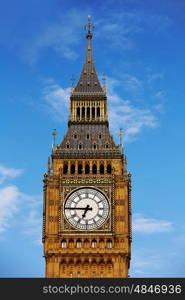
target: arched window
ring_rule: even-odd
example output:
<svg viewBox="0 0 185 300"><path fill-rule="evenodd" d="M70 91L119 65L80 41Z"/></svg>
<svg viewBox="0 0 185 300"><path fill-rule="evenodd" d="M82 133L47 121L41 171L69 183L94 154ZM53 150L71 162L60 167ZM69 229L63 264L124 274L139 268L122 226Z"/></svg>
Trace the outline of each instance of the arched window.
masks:
<svg viewBox="0 0 185 300"><path fill-rule="evenodd" d="M93 149L97 149L97 144L95 142L93 145Z"/></svg>
<svg viewBox="0 0 185 300"><path fill-rule="evenodd" d="M80 120L80 107L77 107L77 119Z"/></svg>
<svg viewBox="0 0 185 300"><path fill-rule="evenodd" d="M95 107L92 107L92 119L95 119Z"/></svg>
<svg viewBox="0 0 185 300"><path fill-rule="evenodd" d="M97 241L96 240L92 240L91 246L92 248L96 248L97 246Z"/></svg>
<svg viewBox="0 0 185 300"><path fill-rule="evenodd" d="M86 118L85 117L85 107L82 107L82 119Z"/></svg>
<svg viewBox="0 0 185 300"><path fill-rule="evenodd" d="M89 139L90 135L89 137L89 133L87 133L86 138Z"/></svg>
<svg viewBox="0 0 185 300"><path fill-rule="evenodd" d="M66 146L66 148L70 149L69 148L69 143L67 143Z"/></svg>
<svg viewBox="0 0 185 300"><path fill-rule="evenodd" d="M106 247L110 249L112 248L112 241L110 240L108 240L106 244Z"/></svg>
<svg viewBox="0 0 185 300"><path fill-rule="evenodd" d="M90 119L90 107L87 107L87 119Z"/></svg>
<svg viewBox="0 0 185 300"><path fill-rule="evenodd" d="M82 149L82 145L81 143L78 145L78 149Z"/></svg>
<svg viewBox="0 0 185 300"><path fill-rule="evenodd" d="M71 174L75 174L75 165L73 163L71 166Z"/></svg>
<svg viewBox="0 0 185 300"><path fill-rule="evenodd" d="M85 174L89 174L90 172L90 168L89 164L86 164L85 167Z"/></svg>
<svg viewBox="0 0 185 300"><path fill-rule="evenodd" d="M104 165L102 163L100 166L100 174L104 174Z"/></svg>
<svg viewBox="0 0 185 300"><path fill-rule="evenodd" d="M100 133L99 135L99 139L101 139L102 135Z"/></svg>
<svg viewBox="0 0 185 300"><path fill-rule="evenodd" d="M92 168L92 172L93 174L97 174L97 167L95 163Z"/></svg>
<svg viewBox="0 0 185 300"><path fill-rule="evenodd" d="M112 170L111 164L108 164L107 167L107 173L110 174L111 174Z"/></svg>
<svg viewBox="0 0 185 300"><path fill-rule="evenodd" d="M106 148L109 148L109 144L106 144Z"/></svg>
<svg viewBox="0 0 185 300"><path fill-rule="evenodd" d="M100 107L98 107L97 110L97 117L100 117Z"/></svg>
<svg viewBox="0 0 185 300"><path fill-rule="evenodd" d="M65 239L63 239L61 243L61 247L63 248L67 248L67 243Z"/></svg>
<svg viewBox="0 0 185 300"><path fill-rule="evenodd" d="M78 167L78 174L82 174L82 164L79 164Z"/></svg>
<svg viewBox="0 0 185 300"><path fill-rule="evenodd" d="M81 248L82 247L82 243L81 240L77 240L76 244L76 248Z"/></svg>
<svg viewBox="0 0 185 300"><path fill-rule="evenodd" d="M67 174L68 170L68 165L66 164L64 164L63 171L64 174Z"/></svg>

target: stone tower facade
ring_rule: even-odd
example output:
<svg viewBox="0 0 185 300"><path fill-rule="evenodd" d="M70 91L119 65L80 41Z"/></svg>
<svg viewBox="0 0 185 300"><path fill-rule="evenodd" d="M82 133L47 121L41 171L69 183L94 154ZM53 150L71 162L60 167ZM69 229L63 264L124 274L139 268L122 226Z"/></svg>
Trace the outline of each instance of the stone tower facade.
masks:
<svg viewBox="0 0 185 300"><path fill-rule="evenodd" d="M51 157L48 161L48 170L44 177L44 200L43 223L43 237L44 253L46 264L46 277L57 277L62 278L75 277L90 278L94 277L113 278L128 277L128 271L130 262L131 250L131 174L127 173L126 158L120 145L116 145L109 131L109 124L107 116L107 98L105 89L101 86L96 72L92 54L92 25L88 16L87 33L87 44L85 62L78 83L72 90L70 98L70 112L68 126L68 130L61 143L53 146Z"/></svg>

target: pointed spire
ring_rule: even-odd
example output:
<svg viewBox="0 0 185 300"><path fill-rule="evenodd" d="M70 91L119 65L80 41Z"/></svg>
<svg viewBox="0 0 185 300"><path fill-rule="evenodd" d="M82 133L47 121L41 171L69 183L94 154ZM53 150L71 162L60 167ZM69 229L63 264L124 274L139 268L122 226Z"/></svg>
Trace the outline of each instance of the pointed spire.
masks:
<svg viewBox="0 0 185 300"><path fill-rule="evenodd" d="M92 44L91 46L92 32L94 28L94 27L91 23L91 18L92 17L88 16L88 22L85 26L85 30L87 30L86 39L87 37L87 44L85 62L78 82L72 93L72 95L94 95L105 95L105 92L101 86L96 72L92 53Z"/></svg>

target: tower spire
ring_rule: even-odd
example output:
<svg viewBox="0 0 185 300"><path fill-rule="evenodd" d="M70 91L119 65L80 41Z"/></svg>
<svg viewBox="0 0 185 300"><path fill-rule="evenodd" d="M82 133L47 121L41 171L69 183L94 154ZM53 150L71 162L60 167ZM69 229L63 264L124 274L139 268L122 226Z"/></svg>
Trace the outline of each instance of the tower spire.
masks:
<svg viewBox="0 0 185 300"><path fill-rule="evenodd" d="M87 43L85 61L82 71L81 70L80 78L77 84L72 93L72 96L75 95L85 96L90 95L100 95L105 96L105 92L102 87L99 81L95 68L92 52L92 47L91 43L92 35L92 31L94 30L94 26L91 22L91 18L92 17L88 16L88 22L84 27L84 28L87 32L86 36L87 40Z"/></svg>
<svg viewBox="0 0 185 300"><path fill-rule="evenodd" d="M94 28L94 26L95 25L91 24L91 17L92 16L88 15L88 22L84 27L85 30L88 30L88 32L86 36L86 37L91 39L92 38L92 34L91 29L93 32Z"/></svg>

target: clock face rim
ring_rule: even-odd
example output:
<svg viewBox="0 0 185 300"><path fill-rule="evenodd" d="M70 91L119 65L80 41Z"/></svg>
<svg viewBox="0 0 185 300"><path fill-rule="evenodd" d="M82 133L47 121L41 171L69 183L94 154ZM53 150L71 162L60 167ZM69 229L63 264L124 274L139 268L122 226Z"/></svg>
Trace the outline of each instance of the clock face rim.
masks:
<svg viewBox="0 0 185 300"><path fill-rule="evenodd" d="M82 231L86 231L84 232L91 231L95 231L103 226L107 221L110 215L110 201L106 194L101 190L93 186L84 186L79 188L78 188L71 191L65 198L63 205L63 215L68 224L77 230ZM100 193L102 198L103 196L103 200L106 201L107 211L106 216L107 217L103 218L103 222L100 223L100 225L97 225L92 228L86 226L86 228L80 228L74 224L71 223L66 215L65 210L65 206L67 202L67 201L71 196L71 195L80 190L93 190L93 194L96 191L97 194ZM93 201L95 202L94 199Z"/></svg>

